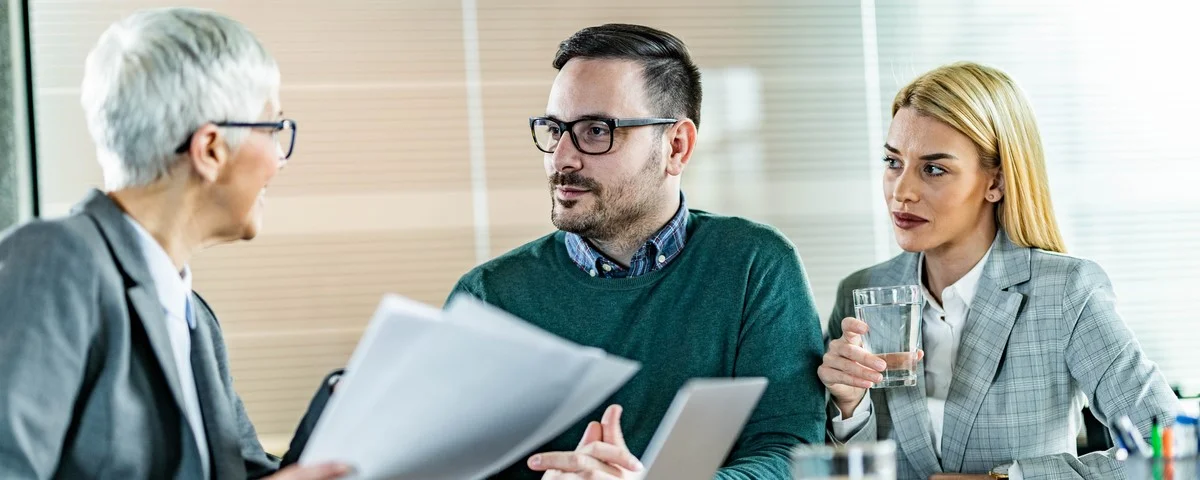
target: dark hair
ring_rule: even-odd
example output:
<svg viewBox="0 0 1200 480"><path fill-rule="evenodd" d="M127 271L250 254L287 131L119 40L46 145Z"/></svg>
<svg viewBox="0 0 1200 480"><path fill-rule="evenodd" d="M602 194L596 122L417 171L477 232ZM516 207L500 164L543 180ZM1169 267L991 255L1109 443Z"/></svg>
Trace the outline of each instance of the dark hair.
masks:
<svg viewBox="0 0 1200 480"><path fill-rule="evenodd" d="M700 122L700 109L702 97L700 72L692 60L685 44L677 37L666 32L646 26L626 24L607 24L582 29L561 43L553 61L554 68L561 70L568 61L576 57L591 58L624 59L636 61L642 65L647 95L654 106L661 111L655 114L671 116L675 118L690 118L698 126Z"/></svg>

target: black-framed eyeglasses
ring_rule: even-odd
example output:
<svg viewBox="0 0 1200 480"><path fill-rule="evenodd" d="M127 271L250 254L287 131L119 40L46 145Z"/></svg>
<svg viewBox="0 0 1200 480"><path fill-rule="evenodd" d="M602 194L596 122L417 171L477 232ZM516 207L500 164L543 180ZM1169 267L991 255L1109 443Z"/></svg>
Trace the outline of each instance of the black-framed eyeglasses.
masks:
<svg viewBox="0 0 1200 480"><path fill-rule="evenodd" d="M222 127L271 129L279 149L281 160L288 160L292 154L296 138L297 125L295 121L290 119L283 119L275 122L214 122L215 126ZM186 152L190 145L192 137L195 131L176 148L175 153L180 154Z"/></svg>
<svg viewBox="0 0 1200 480"><path fill-rule="evenodd" d="M568 133L576 149L585 154L598 155L608 153L613 146L614 140L613 132L618 128L673 124L679 122L675 118L638 118L626 119L586 117L569 122L546 117L530 117L529 122L535 146L544 153L554 153L564 132Z"/></svg>

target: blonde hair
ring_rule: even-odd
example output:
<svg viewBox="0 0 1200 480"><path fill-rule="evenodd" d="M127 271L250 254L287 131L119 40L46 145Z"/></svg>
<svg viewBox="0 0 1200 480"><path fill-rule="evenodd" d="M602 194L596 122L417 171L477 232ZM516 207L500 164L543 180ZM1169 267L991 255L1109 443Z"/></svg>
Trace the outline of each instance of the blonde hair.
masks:
<svg viewBox="0 0 1200 480"><path fill-rule="evenodd" d="M940 67L918 77L898 92L892 104L893 117L902 108L911 108L921 114L937 119L970 138L977 147L983 166L989 170L1000 169L1004 183L1004 195L997 207L998 223L1015 244L1061 253L1066 250L1052 207L1042 143L1033 111L1024 93L1008 75L997 69L969 62L961 62Z"/></svg>

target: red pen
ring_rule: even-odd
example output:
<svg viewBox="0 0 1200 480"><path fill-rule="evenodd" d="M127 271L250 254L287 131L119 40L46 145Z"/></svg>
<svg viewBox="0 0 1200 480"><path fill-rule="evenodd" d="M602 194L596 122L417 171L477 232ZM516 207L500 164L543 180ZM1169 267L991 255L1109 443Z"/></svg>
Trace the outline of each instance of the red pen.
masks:
<svg viewBox="0 0 1200 480"><path fill-rule="evenodd" d="M1173 458L1173 431L1172 427L1168 426L1163 428L1162 433L1162 457L1168 459Z"/></svg>
<svg viewBox="0 0 1200 480"><path fill-rule="evenodd" d="M1169 426L1165 426L1162 431L1162 460L1165 464L1163 480L1174 480L1173 451L1173 429Z"/></svg>

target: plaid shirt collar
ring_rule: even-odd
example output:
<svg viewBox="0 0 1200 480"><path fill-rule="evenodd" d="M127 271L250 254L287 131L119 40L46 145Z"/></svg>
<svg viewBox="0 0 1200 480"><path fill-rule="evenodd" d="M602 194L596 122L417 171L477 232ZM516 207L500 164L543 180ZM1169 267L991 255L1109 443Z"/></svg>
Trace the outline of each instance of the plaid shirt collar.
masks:
<svg viewBox="0 0 1200 480"><path fill-rule="evenodd" d="M605 256L594 248L589 242L578 234L566 233L565 241L569 256L578 267L593 277L608 278L630 278L640 276L663 268L682 252L685 243L688 212L684 195L680 194L680 206L674 217L635 253L628 268L623 267Z"/></svg>

